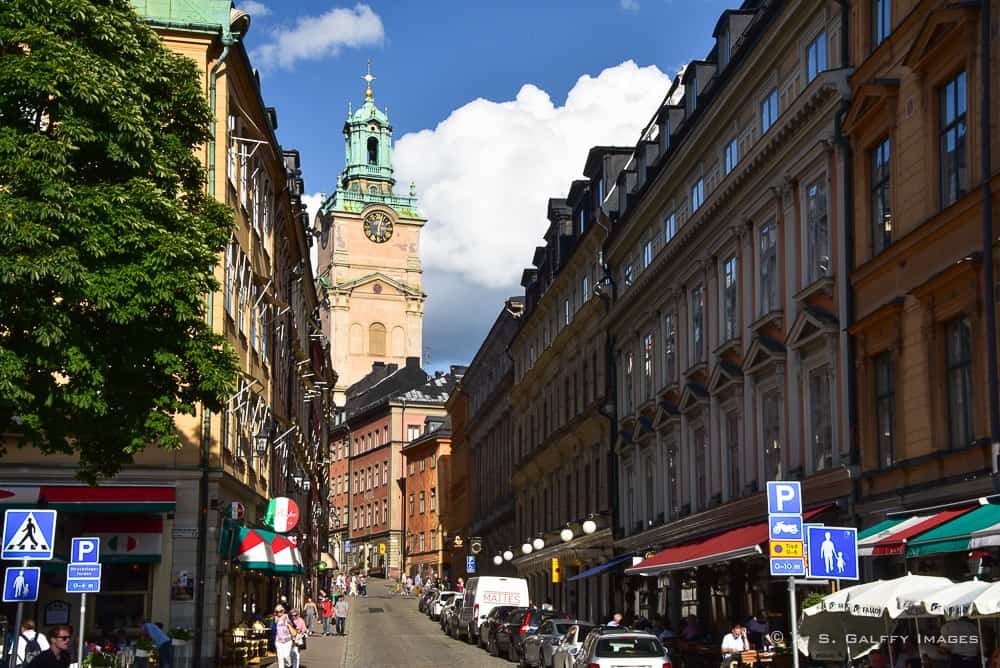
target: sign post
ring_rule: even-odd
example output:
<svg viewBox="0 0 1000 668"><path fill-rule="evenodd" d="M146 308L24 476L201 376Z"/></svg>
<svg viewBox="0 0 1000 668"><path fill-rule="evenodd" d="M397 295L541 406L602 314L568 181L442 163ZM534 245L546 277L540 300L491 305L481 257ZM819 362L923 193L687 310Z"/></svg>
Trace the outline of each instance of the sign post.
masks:
<svg viewBox="0 0 1000 668"><path fill-rule="evenodd" d="M7 560L22 560L22 566L10 568L5 572L3 602L17 602L14 631L15 637L19 637L23 616L24 601L37 601L40 578L40 568L26 565L32 560L52 560L57 511L53 510L39 510L11 509L5 511L0 559ZM10 668L14 668L17 654L15 643L9 664Z"/></svg>
<svg viewBox="0 0 1000 668"><path fill-rule="evenodd" d="M803 505L800 482L796 481L768 481L766 485L768 507L770 575L787 576L790 605L790 620L791 643L794 668L799 668L799 661L797 645L797 627L796 576L806 575L802 513Z"/></svg>
<svg viewBox="0 0 1000 668"><path fill-rule="evenodd" d="M80 593L81 597L77 645L77 657L83 657L83 631L85 623L87 592L100 592L101 576L102 569L99 559L100 540L95 537L73 537L71 548L71 560L67 567L66 589L67 593Z"/></svg>

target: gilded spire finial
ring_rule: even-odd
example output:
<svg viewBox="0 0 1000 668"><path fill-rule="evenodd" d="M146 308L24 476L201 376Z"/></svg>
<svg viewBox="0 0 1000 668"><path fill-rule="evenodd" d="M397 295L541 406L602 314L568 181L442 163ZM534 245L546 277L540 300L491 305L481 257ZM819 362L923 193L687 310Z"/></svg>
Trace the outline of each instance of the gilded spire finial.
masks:
<svg viewBox="0 0 1000 668"><path fill-rule="evenodd" d="M372 89L371 84L376 78L371 73L371 59L368 59L368 67L366 75L362 79L366 81L365 99L368 100L373 99L373 93Z"/></svg>

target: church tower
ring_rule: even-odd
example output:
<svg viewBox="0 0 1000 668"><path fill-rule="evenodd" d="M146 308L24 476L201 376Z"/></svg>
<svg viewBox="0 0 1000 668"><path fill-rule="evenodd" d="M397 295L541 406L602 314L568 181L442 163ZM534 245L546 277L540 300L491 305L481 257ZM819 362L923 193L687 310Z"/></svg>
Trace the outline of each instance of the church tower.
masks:
<svg viewBox="0 0 1000 668"><path fill-rule="evenodd" d="M407 357L421 358L424 301L420 255L420 234L426 220L419 214L414 184L410 184L407 196L396 195L392 158L392 132L387 109L379 110L375 103L369 62L363 105L352 113L350 106L343 130L345 145L345 167L332 194L325 198L316 219L320 239L319 260L320 289L328 306L321 315L324 333L330 341L333 367L340 376L333 395L337 404L343 405L347 388L370 372L374 362L404 365Z"/></svg>

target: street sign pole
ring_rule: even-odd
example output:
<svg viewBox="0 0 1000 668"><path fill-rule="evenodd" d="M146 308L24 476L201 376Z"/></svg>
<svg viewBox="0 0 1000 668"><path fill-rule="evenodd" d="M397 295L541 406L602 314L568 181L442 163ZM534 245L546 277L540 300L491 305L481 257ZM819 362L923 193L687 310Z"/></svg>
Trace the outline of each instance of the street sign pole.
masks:
<svg viewBox="0 0 1000 668"><path fill-rule="evenodd" d="M77 659L77 665L82 666L83 656L84 635L86 608L87 593L81 593L80 614L80 618L79 625L76 631L78 636L77 641L77 651L76 655Z"/></svg>
<svg viewBox="0 0 1000 668"><path fill-rule="evenodd" d="M18 642L20 638L24 604L23 601L17 604L15 619L14 634L14 641L9 662L9 668L16 668ZM29 559L22 559L22 567L28 567Z"/></svg>
<svg viewBox="0 0 1000 668"><path fill-rule="evenodd" d="M793 668L799 668L799 660L797 644L798 631L797 624L796 580L795 577L788 577L788 585L790 608L790 621L791 647L793 658Z"/></svg>

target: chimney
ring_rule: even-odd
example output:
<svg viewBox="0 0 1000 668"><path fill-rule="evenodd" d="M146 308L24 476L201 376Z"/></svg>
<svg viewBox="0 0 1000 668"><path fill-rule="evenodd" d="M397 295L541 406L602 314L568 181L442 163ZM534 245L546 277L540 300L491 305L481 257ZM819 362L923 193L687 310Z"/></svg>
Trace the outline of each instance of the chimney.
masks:
<svg viewBox="0 0 1000 668"><path fill-rule="evenodd" d="M373 372L385 366L385 363L382 361L374 361L372 364L372 370Z"/></svg>
<svg viewBox="0 0 1000 668"><path fill-rule="evenodd" d="M406 368L419 368L420 364L419 357L412 356L407 358L406 356L405 363Z"/></svg>
<svg viewBox="0 0 1000 668"><path fill-rule="evenodd" d="M390 363L387 367L387 375L391 374L397 371L398 369L398 364L394 363Z"/></svg>

